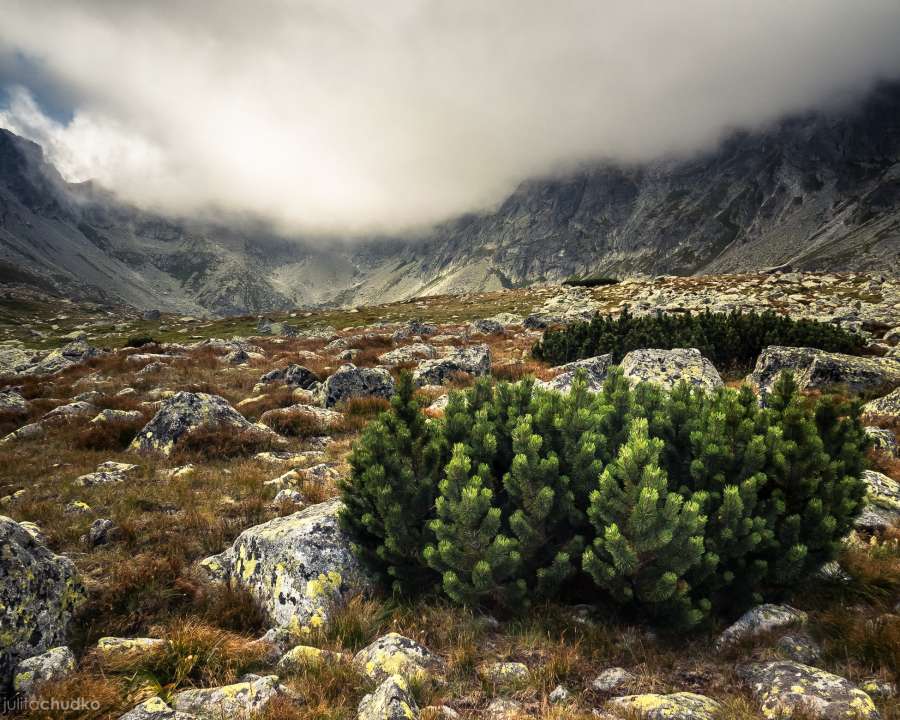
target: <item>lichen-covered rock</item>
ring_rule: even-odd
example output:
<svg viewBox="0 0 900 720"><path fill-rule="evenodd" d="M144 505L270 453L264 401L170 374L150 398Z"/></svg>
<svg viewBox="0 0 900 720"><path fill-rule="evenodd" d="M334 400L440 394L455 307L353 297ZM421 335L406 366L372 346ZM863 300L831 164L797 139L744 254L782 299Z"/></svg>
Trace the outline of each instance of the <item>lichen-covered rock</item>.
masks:
<svg viewBox="0 0 900 720"><path fill-rule="evenodd" d="M61 348L52 351L37 363L27 370L28 374L41 375L55 374L75 365L85 362L89 359L99 355L100 351L83 340L77 340Z"/></svg>
<svg viewBox="0 0 900 720"><path fill-rule="evenodd" d="M871 401L863 405L862 409L863 415L896 417L900 417L900 386L887 395Z"/></svg>
<svg viewBox="0 0 900 720"><path fill-rule="evenodd" d="M881 473L873 470L864 470L862 477L867 487L865 502L862 513L854 522L855 528L867 531L877 531L885 529L900 521L900 483Z"/></svg>
<svg viewBox="0 0 900 720"><path fill-rule="evenodd" d="M358 652L353 661L359 672L376 681L380 682L391 676L398 675L410 680L429 680L442 671L443 664L440 659L423 646L416 642L395 632L391 632L377 639L368 646Z"/></svg>
<svg viewBox="0 0 900 720"><path fill-rule="evenodd" d="M620 667L614 667L602 671L594 680L590 686L596 691L608 693L613 692L620 691L635 681L636 677L631 673L625 669Z"/></svg>
<svg viewBox="0 0 900 720"><path fill-rule="evenodd" d="M176 711L190 714L202 720L221 720L221 718L244 717L263 711L270 702L277 697L290 695L289 691L279 684L279 676L271 675L265 676L247 675L240 682L229 685L212 688L183 690L175 695L172 703Z"/></svg>
<svg viewBox="0 0 900 720"><path fill-rule="evenodd" d="M406 325L400 328L393 333L392 338L395 341L400 341L408 339L412 337L425 337L435 335L438 331L437 326L428 323L424 323L418 320L410 320Z"/></svg>
<svg viewBox="0 0 900 720"><path fill-rule="evenodd" d="M33 364L34 352L22 348L9 345L0 345L0 375L16 375L24 372Z"/></svg>
<svg viewBox="0 0 900 720"><path fill-rule="evenodd" d="M809 665L818 662L821 658L821 649L817 643L811 638L804 634L788 634L780 638L777 643L776 648L780 653L788 659Z"/></svg>
<svg viewBox="0 0 900 720"><path fill-rule="evenodd" d="M88 531L87 535L82 537L83 541L92 548L109 543L112 540L117 528L111 520L103 518L99 518L93 521Z"/></svg>
<svg viewBox="0 0 900 720"><path fill-rule="evenodd" d="M140 421L143 417L142 413L138 411L129 411L110 409L104 409L91 420L91 423L127 423Z"/></svg>
<svg viewBox="0 0 900 720"><path fill-rule="evenodd" d="M900 447L894 434L891 430L875 427L866 427L865 432L871 441L873 448L888 455L890 458L897 458L900 454Z"/></svg>
<svg viewBox="0 0 900 720"><path fill-rule="evenodd" d="M26 659L19 663L14 673L13 686L15 692L27 695L31 694L41 683L62 679L75 670L76 664L75 656L67 646L60 646L51 649L41 654Z"/></svg>
<svg viewBox="0 0 900 720"><path fill-rule="evenodd" d="M234 409L225 399L219 396L203 393L180 392L165 401L157 413L137 435L131 445L131 450L143 452L157 452L167 456L171 454L179 440L198 428L211 429L230 429L236 432L251 431L254 426Z"/></svg>
<svg viewBox="0 0 900 720"><path fill-rule="evenodd" d="M75 482L79 485L86 487L107 484L124 482L130 476L134 474L141 467L135 464L121 463L114 461L106 461L98 466L95 472L89 473L78 477Z"/></svg>
<svg viewBox="0 0 900 720"><path fill-rule="evenodd" d="M186 714L177 713L158 696L154 696L141 703L125 714L120 716L119 720L187 720L192 717Z"/></svg>
<svg viewBox="0 0 900 720"><path fill-rule="evenodd" d="M506 698L495 698L489 703L485 709L484 716L487 720L514 720L523 714L523 709L522 704L514 700Z"/></svg>
<svg viewBox="0 0 900 720"><path fill-rule="evenodd" d="M869 695L844 678L814 667L791 661L776 661L742 665L737 668L738 676L747 684L766 718L790 718L794 711L802 709L807 715L824 720L877 720L879 715Z"/></svg>
<svg viewBox="0 0 900 720"><path fill-rule="evenodd" d="M64 643L66 630L73 612L84 596L83 588L77 578L74 564L67 558L54 554L39 541L38 536L10 518L0 515L0 692L12 679L14 669L22 661Z"/></svg>
<svg viewBox="0 0 900 720"><path fill-rule="evenodd" d="M474 320L470 322L467 329L471 334L494 335L498 335L504 333L504 325L496 319L486 318Z"/></svg>
<svg viewBox="0 0 900 720"><path fill-rule="evenodd" d="M721 633L716 642L717 648L722 649L762 635L795 626L803 626L807 620L807 614L788 605L763 604L754 607L747 611L735 622Z"/></svg>
<svg viewBox="0 0 900 720"><path fill-rule="evenodd" d="M847 386L853 393L877 388L886 384L900 383L900 359L894 358L863 357L827 352L812 348L798 347L768 346L760 355L748 380L751 385L764 393L770 392L782 371L789 371L793 373L800 389L822 389L835 385Z"/></svg>
<svg viewBox="0 0 900 720"><path fill-rule="evenodd" d="M13 389L7 389L0 392L0 412L15 414L23 414L27 412L29 404L19 392Z"/></svg>
<svg viewBox="0 0 900 720"><path fill-rule="evenodd" d="M316 398L320 405L329 408L342 401L357 397L378 397L388 399L394 395L394 380L388 371L382 368L359 368L349 363L342 366L323 383L317 392Z"/></svg>
<svg viewBox="0 0 900 720"><path fill-rule="evenodd" d="M559 372L552 380L536 383L542 387L563 392L569 392L579 370L584 371L588 389L593 392L599 392L605 380L612 362L612 354L605 354L565 364L556 368Z"/></svg>
<svg viewBox="0 0 900 720"><path fill-rule="evenodd" d="M651 382L671 390L678 382L685 381L692 386L707 389L715 389L723 386L723 382L715 367L696 348L680 348L676 349L641 349L627 353L620 364L625 377L632 382Z"/></svg>
<svg viewBox="0 0 900 720"><path fill-rule="evenodd" d="M463 348L456 348L443 357L421 361L413 374L416 385L443 385L454 373L465 373L475 376L481 376L489 374L491 369L491 355L489 347L485 344L481 344Z"/></svg>
<svg viewBox="0 0 900 720"><path fill-rule="evenodd" d="M307 423L310 428L318 432L323 432L336 426L342 422L345 417L342 413L307 404L296 404L283 408L278 408L267 411L261 415L259 420L262 424L274 427L294 419Z"/></svg>
<svg viewBox="0 0 900 720"><path fill-rule="evenodd" d="M431 345L423 343L413 343L413 344L397 348L381 355L377 358L381 364L388 365L395 365L416 362L423 359L434 359L437 355L437 351L435 347Z"/></svg>
<svg viewBox="0 0 900 720"><path fill-rule="evenodd" d="M97 408L92 404L85 401L76 401L55 407L44 415L42 419L43 423L55 423L64 422L71 419L96 414Z"/></svg>
<svg viewBox="0 0 900 720"><path fill-rule="evenodd" d="M101 661L114 663L124 660L135 660L149 657L160 651L165 645L165 640L161 639L141 637L133 638L125 638L108 636L99 639L96 646L96 654Z"/></svg>
<svg viewBox="0 0 900 720"><path fill-rule="evenodd" d="M709 697L689 692L680 692L671 694L644 694L624 696L611 699L608 704L611 710L619 714L638 717L642 720L714 720L718 715L720 708L719 703Z"/></svg>
<svg viewBox="0 0 900 720"><path fill-rule="evenodd" d="M282 655L278 662L280 668L287 671L296 670L311 665L348 662L348 657L340 653L311 646L303 645L297 645Z"/></svg>
<svg viewBox="0 0 900 720"><path fill-rule="evenodd" d="M275 382L282 382L286 385L293 387L298 387L304 389L310 389L319 382L318 376L309 369L304 366L297 364L291 364L284 368L273 370L263 375L259 378L258 382L262 384L267 384Z"/></svg>
<svg viewBox="0 0 900 720"><path fill-rule="evenodd" d="M375 691L363 697L358 707L358 720L416 720L419 716L419 709L410 691L407 681L402 676L391 676L384 680Z"/></svg>
<svg viewBox="0 0 900 720"><path fill-rule="evenodd" d="M204 559L201 564L212 578L245 588L256 598L274 625L288 629L301 637L326 624L331 610L353 595L369 587L352 552L349 541L339 527L337 517L342 507L339 501L331 500L245 530L224 553Z"/></svg>
<svg viewBox="0 0 900 720"><path fill-rule="evenodd" d="M492 663L483 663L477 667L477 674L484 681L499 686L513 687L525 684L528 680L529 674L528 668L524 663L518 662L494 662Z"/></svg>
<svg viewBox="0 0 900 720"><path fill-rule="evenodd" d="M8 434L0 440L0 444L4 444L26 440L33 440L42 437L45 433L45 429L42 423L37 422L27 424Z"/></svg>

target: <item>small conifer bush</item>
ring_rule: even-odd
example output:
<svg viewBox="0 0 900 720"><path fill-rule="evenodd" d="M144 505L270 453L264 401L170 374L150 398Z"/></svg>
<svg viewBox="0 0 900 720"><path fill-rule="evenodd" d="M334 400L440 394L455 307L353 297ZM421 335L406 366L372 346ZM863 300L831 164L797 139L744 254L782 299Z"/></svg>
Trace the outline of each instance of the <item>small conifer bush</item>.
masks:
<svg viewBox="0 0 900 720"><path fill-rule="evenodd" d="M682 384L669 393L647 382L633 386L615 369L597 394L588 391L584 376L579 374L569 394L536 387L532 379L494 385L486 377L467 390L452 393L443 418L425 420L408 376L402 379L391 409L367 426L352 455L352 475L342 486L345 509L341 518L361 560L392 590L409 594L435 590L463 605L520 608L536 600L563 598L571 602L611 600L651 618L683 626L695 625L715 611L731 610L789 590L832 558L862 508L865 486L861 479L867 443L856 406L824 396L813 403L800 396L790 374L783 375L763 408L749 388L708 391Z"/></svg>
<svg viewBox="0 0 900 720"><path fill-rule="evenodd" d="M771 345L812 347L827 351L854 354L861 354L865 343L860 335L848 332L837 326L806 319L794 320L769 310L762 313L750 312L683 314L660 313L637 317L626 311L616 318L597 315L591 321L571 324L564 328L548 330L532 350L533 356L556 365L611 352L614 362L619 362L630 351L643 348L668 349L690 347L697 348L718 368L747 372L764 348Z"/></svg>

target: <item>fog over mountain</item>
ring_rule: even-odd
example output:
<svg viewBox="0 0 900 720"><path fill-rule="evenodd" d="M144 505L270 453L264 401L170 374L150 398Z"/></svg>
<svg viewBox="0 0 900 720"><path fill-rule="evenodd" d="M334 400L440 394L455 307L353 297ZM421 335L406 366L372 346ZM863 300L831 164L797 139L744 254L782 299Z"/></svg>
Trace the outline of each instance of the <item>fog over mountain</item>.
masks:
<svg viewBox="0 0 900 720"><path fill-rule="evenodd" d="M895 0L834 0L754 1L685 0L677 3L511 0L471 2L323 0L198 3L150 0L71 2L0 0L0 82L5 88L0 125L43 146L47 158L68 182L94 179L124 202L146 211L210 219L246 217L269 223L280 233L303 236L403 234L431 237L421 229L466 213L496 209L524 180L551 176L564 179L595 165L628 166L658 161L683 162L711 150L738 128L761 134L786 115L853 107L881 80L900 77L900 4Z"/></svg>

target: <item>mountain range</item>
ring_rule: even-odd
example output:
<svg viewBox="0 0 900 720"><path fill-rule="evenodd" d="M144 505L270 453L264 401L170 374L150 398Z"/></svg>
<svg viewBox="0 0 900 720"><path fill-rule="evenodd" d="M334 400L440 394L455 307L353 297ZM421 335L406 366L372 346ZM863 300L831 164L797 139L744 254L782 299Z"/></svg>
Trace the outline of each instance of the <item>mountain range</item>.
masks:
<svg viewBox="0 0 900 720"><path fill-rule="evenodd" d="M692 157L635 165L594 163L563 176L526 180L498 207L461 217L408 237L355 238L325 243L311 238L281 236L259 223L203 218L174 218L123 204L111 192L92 183L68 184L34 143L0 128L0 283L20 283L71 298L179 312L222 315L255 313L306 306L370 304L444 293L492 290L589 275L698 274L751 271L783 265L806 270L870 270L894 273L900 272L900 84L882 84L855 106L788 117L762 130L733 132L714 148Z"/></svg>

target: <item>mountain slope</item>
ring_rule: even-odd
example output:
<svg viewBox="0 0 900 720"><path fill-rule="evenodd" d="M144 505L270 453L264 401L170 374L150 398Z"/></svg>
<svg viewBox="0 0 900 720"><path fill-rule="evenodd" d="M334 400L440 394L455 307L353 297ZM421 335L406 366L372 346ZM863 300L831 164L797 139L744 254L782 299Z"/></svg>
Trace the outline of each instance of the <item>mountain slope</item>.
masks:
<svg viewBox="0 0 900 720"><path fill-rule="evenodd" d="M264 228L225 220L173 219L126 206L92 184L67 185L34 144L0 129L0 280L32 284L70 296L187 312L242 313L327 303L374 303L430 294L496 289L583 274L690 274L752 270L785 263L804 269L895 271L900 267L900 85L883 85L854 110L792 117L764 131L735 133L703 156L638 166L595 165L565 177L527 180L495 210L461 217L411 239L372 238L346 243L277 237Z"/></svg>

